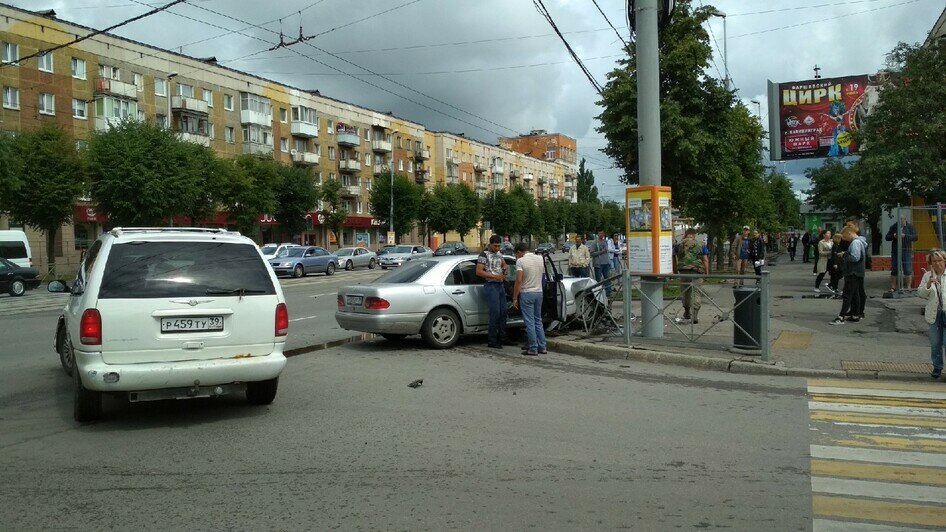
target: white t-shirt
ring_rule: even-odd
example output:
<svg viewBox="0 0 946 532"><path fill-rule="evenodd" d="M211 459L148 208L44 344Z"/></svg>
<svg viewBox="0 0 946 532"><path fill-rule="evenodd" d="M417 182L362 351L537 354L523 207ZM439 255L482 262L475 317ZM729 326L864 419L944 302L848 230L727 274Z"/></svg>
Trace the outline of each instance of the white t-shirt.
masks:
<svg viewBox="0 0 946 532"><path fill-rule="evenodd" d="M544 266L542 257L533 253L527 253L521 258L517 260L517 268L523 272L523 277L520 287L520 293L531 292L542 292L542 276L544 272Z"/></svg>

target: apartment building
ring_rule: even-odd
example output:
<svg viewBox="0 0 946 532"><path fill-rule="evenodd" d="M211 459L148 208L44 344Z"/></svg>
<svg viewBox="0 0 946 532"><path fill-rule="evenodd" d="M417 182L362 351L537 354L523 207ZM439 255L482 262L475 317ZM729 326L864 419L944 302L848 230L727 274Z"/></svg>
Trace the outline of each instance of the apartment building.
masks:
<svg viewBox="0 0 946 532"><path fill-rule="evenodd" d="M26 131L51 121L72 134L78 145L121 120L150 120L177 131L183 140L207 146L222 156L256 155L307 168L316 183L338 178L342 185L342 200L349 215L338 236L325 229L321 205L307 216L307 231L298 239L311 243L328 246L362 243L376 247L387 232L370 214L369 197L375 175L393 172L410 175L429 188L438 183L464 183L483 196L498 187L509 188L527 175L541 176L543 187L528 187L538 197L564 197L568 166L530 157L451 133L428 131L422 124L341 101L316 91L297 88L223 66L213 58L195 58L106 33L35 57L29 57L90 33L95 30L56 18L53 12L38 13L0 4L0 48L2 52L0 132ZM111 224L87 201L77 203L72 224L62 229L56 243L57 264L74 267L87 244ZM273 216L261 212L260 224L265 241L285 238ZM26 229L38 254L36 263L45 268L43 236ZM200 223L226 226L225 213ZM0 229L17 223L0 214ZM517 178L508 171L518 167Z"/></svg>
<svg viewBox="0 0 946 532"><path fill-rule="evenodd" d="M575 139L559 133L548 133L544 130L534 130L526 135L499 139L499 145L506 149L531 156L538 159L550 162L554 162L564 166L566 178L562 188L564 196L573 202L577 201L577 195L576 180L578 167L577 156L577 143Z"/></svg>

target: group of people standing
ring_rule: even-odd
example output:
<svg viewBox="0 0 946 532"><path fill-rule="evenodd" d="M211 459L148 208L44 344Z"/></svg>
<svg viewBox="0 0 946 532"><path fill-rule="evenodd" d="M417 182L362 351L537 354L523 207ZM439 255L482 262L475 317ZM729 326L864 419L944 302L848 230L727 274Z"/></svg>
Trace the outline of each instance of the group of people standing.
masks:
<svg viewBox="0 0 946 532"><path fill-rule="evenodd" d="M621 261L623 252L619 233L614 233L611 238L607 238L605 231L599 231L595 240L587 243L582 235L577 234L574 239L574 244L569 250L568 266L570 275L578 277L591 277L591 269L593 268L595 279L601 280L606 279L616 272L622 271ZM610 283L604 285L608 294L610 294Z"/></svg>

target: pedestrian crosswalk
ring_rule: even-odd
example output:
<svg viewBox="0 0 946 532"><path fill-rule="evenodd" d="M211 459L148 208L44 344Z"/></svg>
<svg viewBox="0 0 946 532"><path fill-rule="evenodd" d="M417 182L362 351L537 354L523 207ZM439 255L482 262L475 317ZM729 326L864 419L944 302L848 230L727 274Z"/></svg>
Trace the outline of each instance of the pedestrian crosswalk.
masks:
<svg viewBox="0 0 946 532"><path fill-rule="evenodd" d="M810 447L813 526L814 532L860 530L875 531L941 529L946 528L946 384L832 380L808 380L810 430L812 434Z"/></svg>

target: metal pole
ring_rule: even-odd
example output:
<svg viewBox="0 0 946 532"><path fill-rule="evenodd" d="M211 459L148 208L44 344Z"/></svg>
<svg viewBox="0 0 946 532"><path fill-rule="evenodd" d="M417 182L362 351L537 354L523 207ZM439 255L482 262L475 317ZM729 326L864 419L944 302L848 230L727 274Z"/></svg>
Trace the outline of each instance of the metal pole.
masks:
<svg viewBox="0 0 946 532"><path fill-rule="evenodd" d="M394 160L393 155L390 162L390 209L389 228L389 232L393 233L394 231L393 225L394 209L394 177L393 164ZM397 242L389 242L389 244L394 244Z"/></svg>
<svg viewBox="0 0 946 532"><path fill-rule="evenodd" d="M633 280L629 270L625 270L623 273L623 281L624 291L623 295L624 307L624 339L626 347L630 347L631 343L631 336L633 332L632 291L631 281Z"/></svg>
<svg viewBox="0 0 946 532"><path fill-rule="evenodd" d="M769 272L765 269L761 274L760 292L761 316L760 338L758 340L760 345L762 361L768 362L770 359L769 324L770 320L770 285Z"/></svg>
<svg viewBox="0 0 946 532"><path fill-rule="evenodd" d="M940 249L946 248L946 244L943 243L946 242L944 238L943 211L943 203L937 203L937 218L938 234L940 245Z"/></svg>
<svg viewBox="0 0 946 532"><path fill-rule="evenodd" d="M640 185L661 185L661 156L658 35L658 0L641 0L635 3L635 16L637 23L637 70L638 82L637 109L638 117ZM657 278L643 278L641 283L642 319L645 324L642 331L644 337L663 337L664 324L661 309L663 298L663 283Z"/></svg>
<svg viewBox="0 0 946 532"><path fill-rule="evenodd" d="M897 268L897 292L898 294L902 293L903 287L903 268L902 262L903 250L902 233L903 229L901 221L903 215L901 206L898 203L897 210L897 217L896 221L897 229L897 235L896 239L897 245L897 251L896 256L891 259L896 262L892 266Z"/></svg>
<svg viewBox="0 0 946 532"><path fill-rule="evenodd" d="M727 31L727 17L723 14L724 43L724 61L725 83L725 87L728 92L730 89L730 77L728 67L728 54Z"/></svg>

